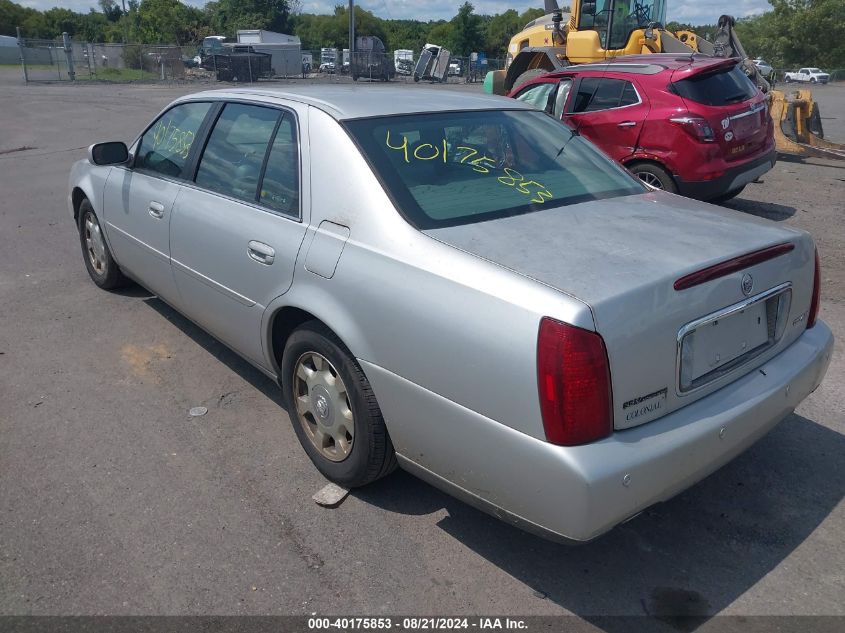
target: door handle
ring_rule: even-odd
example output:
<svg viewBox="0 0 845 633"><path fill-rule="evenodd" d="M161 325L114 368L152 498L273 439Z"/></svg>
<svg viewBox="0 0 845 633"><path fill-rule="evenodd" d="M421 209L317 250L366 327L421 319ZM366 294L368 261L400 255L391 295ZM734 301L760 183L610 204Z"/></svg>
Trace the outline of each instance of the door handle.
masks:
<svg viewBox="0 0 845 633"><path fill-rule="evenodd" d="M266 265L270 265L274 262L275 252L272 247L264 243L252 240L248 244L248 254L250 258L259 263Z"/></svg>
<svg viewBox="0 0 845 633"><path fill-rule="evenodd" d="M164 211L164 205L160 203L155 201L151 201L148 206L148 210L150 215L154 218L159 219L163 217Z"/></svg>
<svg viewBox="0 0 845 633"><path fill-rule="evenodd" d="M637 125L637 122L633 121L624 121L620 123L616 126L623 128L629 127L633 127Z"/></svg>

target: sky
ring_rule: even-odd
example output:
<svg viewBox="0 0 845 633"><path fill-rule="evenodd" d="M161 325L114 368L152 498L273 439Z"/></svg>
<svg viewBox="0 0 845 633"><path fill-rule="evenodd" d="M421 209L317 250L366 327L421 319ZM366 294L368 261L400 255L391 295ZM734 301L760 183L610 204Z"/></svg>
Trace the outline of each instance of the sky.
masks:
<svg viewBox="0 0 845 633"><path fill-rule="evenodd" d="M668 0L667 20L695 24L714 24L720 15L729 14L739 18L761 13L771 8L767 0ZM451 19L464 0L355 0L358 5L384 19L399 19L408 18L424 20L439 19ZM541 0L530 1L522 0L471 0L478 14L496 14L512 8L520 12L533 7L542 7ZM97 0L13 0L22 5L43 10L58 6L85 13L91 8L98 8ZM346 4L346 0L301 0L301 12L306 13L331 13L336 4ZM187 4L199 7L203 6L207 0L183 0ZM559 0L560 4L566 4L566 0Z"/></svg>

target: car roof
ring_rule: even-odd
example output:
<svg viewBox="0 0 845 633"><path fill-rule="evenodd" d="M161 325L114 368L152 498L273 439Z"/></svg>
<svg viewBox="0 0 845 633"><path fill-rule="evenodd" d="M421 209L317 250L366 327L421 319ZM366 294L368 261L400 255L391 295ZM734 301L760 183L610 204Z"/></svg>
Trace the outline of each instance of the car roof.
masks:
<svg viewBox="0 0 845 633"><path fill-rule="evenodd" d="M713 66L723 65L727 63L736 63L737 59L729 58L719 58L695 54L660 53L652 54L630 55L601 62L575 65L559 70L555 74L567 73L571 74L585 72L607 72L644 75L655 75L665 71L669 72L684 68L694 71L698 71Z"/></svg>
<svg viewBox="0 0 845 633"><path fill-rule="evenodd" d="M340 120L420 113L472 110L518 109L533 110L532 106L503 97L484 94L411 86L355 86L345 85L264 87L259 85L250 88L213 90L187 95L180 100L194 100L200 98L210 98L215 100L240 99L277 103L283 100L293 101L313 106Z"/></svg>

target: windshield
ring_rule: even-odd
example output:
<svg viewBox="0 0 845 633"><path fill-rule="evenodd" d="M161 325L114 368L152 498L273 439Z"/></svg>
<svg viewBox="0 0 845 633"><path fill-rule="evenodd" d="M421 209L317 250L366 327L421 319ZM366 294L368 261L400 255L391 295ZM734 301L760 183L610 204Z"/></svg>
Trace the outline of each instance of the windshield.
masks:
<svg viewBox="0 0 845 633"><path fill-rule="evenodd" d="M811 73L819 73L822 71L818 68L810 68L809 71Z"/></svg>
<svg viewBox="0 0 845 633"><path fill-rule="evenodd" d="M400 211L410 223L421 230L466 224L594 200L641 193L646 190L637 180L566 125L540 112L499 110L410 115L348 121L346 125Z"/></svg>
<svg viewBox="0 0 845 633"><path fill-rule="evenodd" d="M652 23L665 25L666 5L665 0L597 0L593 2L582 2L581 7L579 30L594 30L598 32L601 44L607 50L624 49L633 30L646 27Z"/></svg>

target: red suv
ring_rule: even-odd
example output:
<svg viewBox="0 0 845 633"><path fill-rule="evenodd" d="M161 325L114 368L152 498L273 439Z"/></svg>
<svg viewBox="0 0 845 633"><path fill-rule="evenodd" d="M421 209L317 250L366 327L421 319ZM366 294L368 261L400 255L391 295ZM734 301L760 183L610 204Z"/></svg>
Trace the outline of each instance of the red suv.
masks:
<svg viewBox="0 0 845 633"><path fill-rule="evenodd" d="M508 96L530 103L569 124L650 186L704 200L726 200L740 193L745 185L771 169L776 159L773 125L764 96L738 66L738 60L671 54L653 54L623 57L597 64L580 65L531 79L514 88Z"/></svg>

